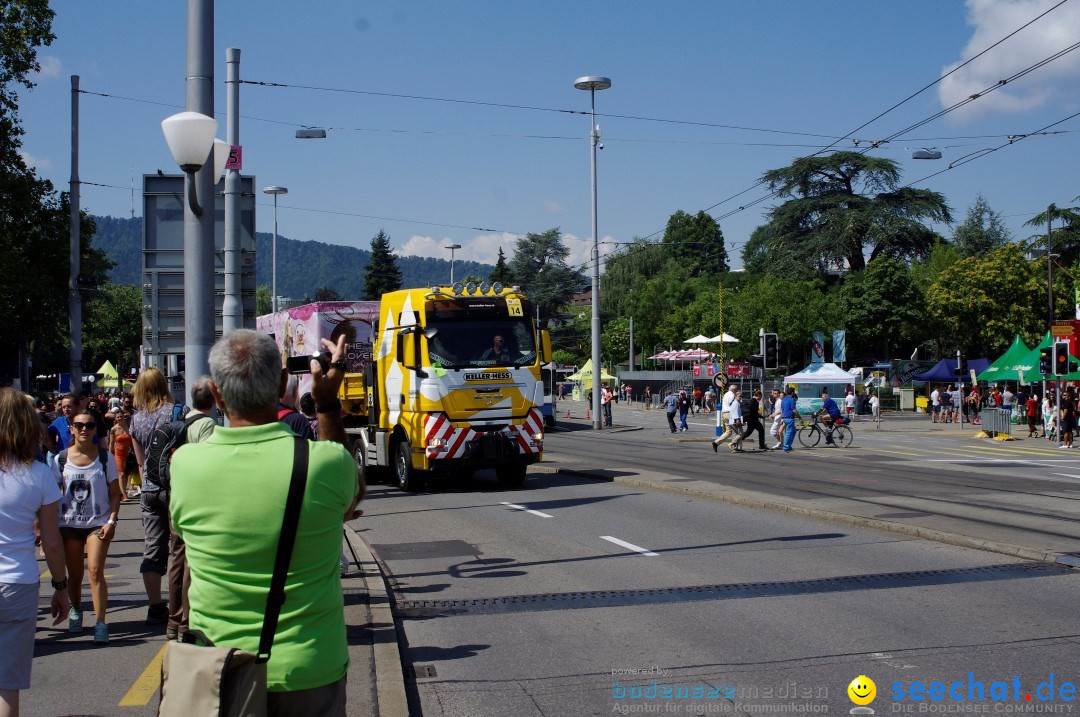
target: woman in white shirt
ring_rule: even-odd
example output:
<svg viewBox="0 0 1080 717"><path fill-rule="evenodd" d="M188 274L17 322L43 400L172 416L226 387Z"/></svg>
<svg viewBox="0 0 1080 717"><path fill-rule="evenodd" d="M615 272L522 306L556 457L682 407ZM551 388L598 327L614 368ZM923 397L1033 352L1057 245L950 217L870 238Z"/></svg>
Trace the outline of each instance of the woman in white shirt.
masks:
<svg viewBox="0 0 1080 717"><path fill-rule="evenodd" d="M58 625L68 611L63 547L58 528L58 506L61 495L47 466L34 459L42 443L43 426L28 396L9 388L0 388L0 712L18 715L20 690L29 689L38 607L40 571L35 558L35 538L34 520L38 521L41 539L53 584L52 613Z"/></svg>
<svg viewBox="0 0 1080 717"><path fill-rule="evenodd" d="M95 415L84 409L71 418L71 425L74 439L70 447L59 455L53 465L54 476L63 494L60 518L60 532L63 538L70 581L67 589L71 602L68 631L77 633L83 630L81 597L85 550L95 616L94 643L107 643L109 638L106 621L107 587L104 575L104 568L109 545L115 533L121 496L116 465L105 449L94 442L97 427Z"/></svg>

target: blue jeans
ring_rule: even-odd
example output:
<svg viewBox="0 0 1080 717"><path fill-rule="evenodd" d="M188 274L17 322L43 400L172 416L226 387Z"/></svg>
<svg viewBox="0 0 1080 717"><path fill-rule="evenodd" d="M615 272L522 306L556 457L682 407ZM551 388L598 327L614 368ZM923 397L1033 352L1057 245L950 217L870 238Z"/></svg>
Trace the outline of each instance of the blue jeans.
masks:
<svg viewBox="0 0 1080 717"><path fill-rule="evenodd" d="M680 413L680 429L684 430L688 429L687 422L687 413Z"/></svg>
<svg viewBox="0 0 1080 717"><path fill-rule="evenodd" d="M785 430L783 449L786 452L791 451L796 432L795 418L784 418Z"/></svg>

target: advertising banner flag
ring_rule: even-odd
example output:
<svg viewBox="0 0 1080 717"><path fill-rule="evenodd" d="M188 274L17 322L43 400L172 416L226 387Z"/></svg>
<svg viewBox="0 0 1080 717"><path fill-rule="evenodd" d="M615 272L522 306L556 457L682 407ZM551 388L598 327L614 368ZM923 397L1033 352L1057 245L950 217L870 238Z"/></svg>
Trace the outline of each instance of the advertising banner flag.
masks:
<svg viewBox="0 0 1080 717"><path fill-rule="evenodd" d="M832 337L833 344L832 349L833 363L839 364L846 361L846 330L833 330Z"/></svg>
<svg viewBox="0 0 1080 717"><path fill-rule="evenodd" d="M812 334L811 364L819 364L824 363L824 332L820 331L814 331Z"/></svg>

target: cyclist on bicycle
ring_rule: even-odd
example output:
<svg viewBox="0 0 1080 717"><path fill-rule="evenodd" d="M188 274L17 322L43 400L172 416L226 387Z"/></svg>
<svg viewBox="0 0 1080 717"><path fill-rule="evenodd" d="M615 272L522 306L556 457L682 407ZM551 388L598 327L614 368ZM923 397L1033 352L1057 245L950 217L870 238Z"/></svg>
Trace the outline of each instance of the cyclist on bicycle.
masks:
<svg viewBox="0 0 1080 717"><path fill-rule="evenodd" d="M816 418L820 415L822 424L826 427L825 434L826 444L833 444L832 430L835 426L844 423L840 409L837 403L829 396L827 391L823 390L821 395L822 399L822 408L814 414Z"/></svg>

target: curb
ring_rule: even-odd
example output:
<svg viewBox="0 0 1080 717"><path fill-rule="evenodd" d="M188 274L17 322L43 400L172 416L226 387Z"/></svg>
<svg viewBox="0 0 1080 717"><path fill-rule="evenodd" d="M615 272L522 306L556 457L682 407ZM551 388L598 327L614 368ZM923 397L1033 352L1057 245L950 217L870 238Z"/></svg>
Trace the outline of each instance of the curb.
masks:
<svg viewBox="0 0 1080 717"><path fill-rule="evenodd" d="M384 578L377 562L368 545L350 525L345 524L345 534L348 542L358 559L360 574L369 598L368 603L372 624L380 627L372 628L375 678L374 690L378 715L390 717L409 713L396 625L390 606L390 600Z"/></svg>
<svg viewBox="0 0 1080 717"><path fill-rule="evenodd" d="M1040 550L1005 542L978 538L936 529L908 525L875 518L869 518L830 511L750 498L744 496L712 492L681 486L672 486L631 477L597 475L587 469L555 468L554 474L571 475L627 485L747 507L783 512L861 527L875 529L952 545L1003 554L1018 558L1073 568L1080 568L1080 556L1071 554Z"/></svg>

